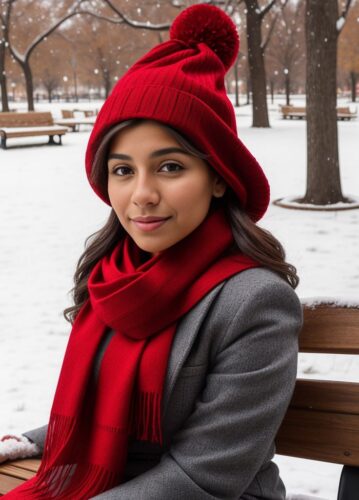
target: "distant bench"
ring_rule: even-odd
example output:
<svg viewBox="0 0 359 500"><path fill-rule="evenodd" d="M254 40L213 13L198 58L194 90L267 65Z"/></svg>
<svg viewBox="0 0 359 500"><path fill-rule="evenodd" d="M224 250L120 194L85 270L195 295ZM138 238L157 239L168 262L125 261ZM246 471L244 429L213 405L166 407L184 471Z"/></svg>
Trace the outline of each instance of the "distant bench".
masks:
<svg viewBox="0 0 359 500"><path fill-rule="evenodd" d="M282 118L287 119L287 118L291 119L295 118L302 119L306 118L306 107L305 107L283 105L279 108L282 114ZM337 119L342 120L349 120L353 119L357 117L357 108L355 111L351 111L349 107L337 107Z"/></svg>
<svg viewBox="0 0 359 500"><path fill-rule="evenodd" d="M62 118L53 120L56 124L66 126L71 128L73 132L79 131L80 125L84 125L93 126L96 119L96 115L95 111L89 110L61 110ZM75 117L74 113L81 111L84 115L84 117Z"/></svg>
<svg viewBox="0 0 359 500"><path fill-rule="evenodd" d="M54 124L53 118L51 112L0 112L0 127L1 147L6 150L7 146L7 139L12 138L26 137L41 136L45 135L49 136L48 144L62 144L62 135L68 132L68 128ZM54 136L58 136L58 142L55 143Z"/></svg>
<svg viewBox="0 0 359 500"><path fill-rule="evenodd" d="M338 492L338 500L357 500L359 496L359 383L312 379L298 379L288 409L275 438L276 454L334 463L343 465ZM299 352L346 354L359 355L359 307L339 307L326 302L315 307L303 306L304 314L304 325L299 337ZM34 476L41 462L40 457L22 460L10 461L0 465L0 496ZM303 500L314 496L297 495ZM290 495L294 500L295 495Z"/></svg>

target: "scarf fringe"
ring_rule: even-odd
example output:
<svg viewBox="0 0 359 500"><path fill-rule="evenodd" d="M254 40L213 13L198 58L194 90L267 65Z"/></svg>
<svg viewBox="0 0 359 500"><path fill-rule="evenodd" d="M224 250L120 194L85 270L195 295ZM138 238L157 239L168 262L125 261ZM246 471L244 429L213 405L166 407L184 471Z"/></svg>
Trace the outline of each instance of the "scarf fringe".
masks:
<svg viewBox="0 0 359 500"><path fill-rule="evenodd" d="M96 464L88 463L83 464L69 464L52 467L43 474L41 478L36 476L25 483L8 494L10 499L47 500L51 499L62 500L76 499L77 500L86 500L91 497L101 493L115 486L119 481L119 474L108 470Z"/></svg>
<svg viewBox="0 0 359 500"><path fill-rule="evenodd" d="M49 500L47 499L67 500L71 499L84 500L101 493L119 484L120 480L120 471L114 472L100 465L87 462L84 443L78 443L78 449L72 448L71 463L66 463L70 460L66 455L66 444L71 440L71 436L76 426L76 419L67 416L51 413L42 460L36 476L21 485L8 493L9 499Z"/></svg>
<svg viewBox="0 0 359 500"><path fill-rule="evenodd" d="M135 439L149 441L163 445L163 438L161 424L161 398L159 394L154 392L147 392L141 391L136 394L131 405L130 420L130 433Z"/></svg>
<svg viewBox="0 0 359 500"><path fill-rule="evenodd" d="M51 460L55 461L69 440L76 426L76 418L57 414L52 411L50 418L46 437L45 441L42 461L38 472L41 473L45 466L45 465L52 465L48 463L51 455Z"/></svg>
<svg viewBox="0 0 359 500"><path fill-rule="evenodd" d="M61 415L51 412L42 460L36 476L9 493L9 499L15 499L26 498L30 500L47 500L51 499L64 500L72 499L85 500L111 488L120 483L120 471L114 472L99 465L86 462L86 449L83 443L78 443L78 448L72 447L71 462L66 453L68 443L78 423L75 418ZM161 398L159 393L140 391L132 400L130 416L129 434L138 439L162 444L161 415ZM111 432L119 432L115 427L101 424L95 424Z"/></svg>

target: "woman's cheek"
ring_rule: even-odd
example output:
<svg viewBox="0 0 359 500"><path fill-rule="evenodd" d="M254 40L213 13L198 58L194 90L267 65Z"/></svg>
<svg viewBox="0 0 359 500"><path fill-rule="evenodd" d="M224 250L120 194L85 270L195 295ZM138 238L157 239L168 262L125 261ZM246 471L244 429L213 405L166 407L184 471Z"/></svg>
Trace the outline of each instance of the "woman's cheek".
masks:
<svg viewBox="0 0 359 500"><path fill-rule="evenodd" d="M194 200L198 201L202 198L207 196L207 192L208 190L206 180L202 178L196 178L188 177L183 179L178 179L178 182L174 182L173 185L167 187L166 192L171 197L169 198L177 203L182 204L188 206L188 203Z"/></svg>

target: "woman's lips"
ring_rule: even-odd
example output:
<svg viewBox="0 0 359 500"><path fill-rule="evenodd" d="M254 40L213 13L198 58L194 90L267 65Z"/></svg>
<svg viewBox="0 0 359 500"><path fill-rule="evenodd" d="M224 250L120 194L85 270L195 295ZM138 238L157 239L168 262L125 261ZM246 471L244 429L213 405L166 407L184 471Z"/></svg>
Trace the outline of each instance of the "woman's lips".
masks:
<svg viewBox="0 0 359 500"><path fill-rule="evenodd" d="M154 222L141 222L133 220L132 221L136 226L137 227L143 231L148 232L156 229L161 226L171 218L169 218Z"/></svg>

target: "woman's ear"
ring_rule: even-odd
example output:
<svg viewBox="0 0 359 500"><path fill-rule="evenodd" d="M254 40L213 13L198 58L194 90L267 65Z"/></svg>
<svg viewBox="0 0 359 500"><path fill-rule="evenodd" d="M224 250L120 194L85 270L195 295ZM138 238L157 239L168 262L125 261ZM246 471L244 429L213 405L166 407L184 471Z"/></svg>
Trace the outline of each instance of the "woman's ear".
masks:
<svg viewBox="0 0 359 500"><path fill-rule="evenodd" d="M227 185L226 184L224 180L219 176L215 176L213 184L213 196L219 198L223 196L226 190Z"/></svg>

